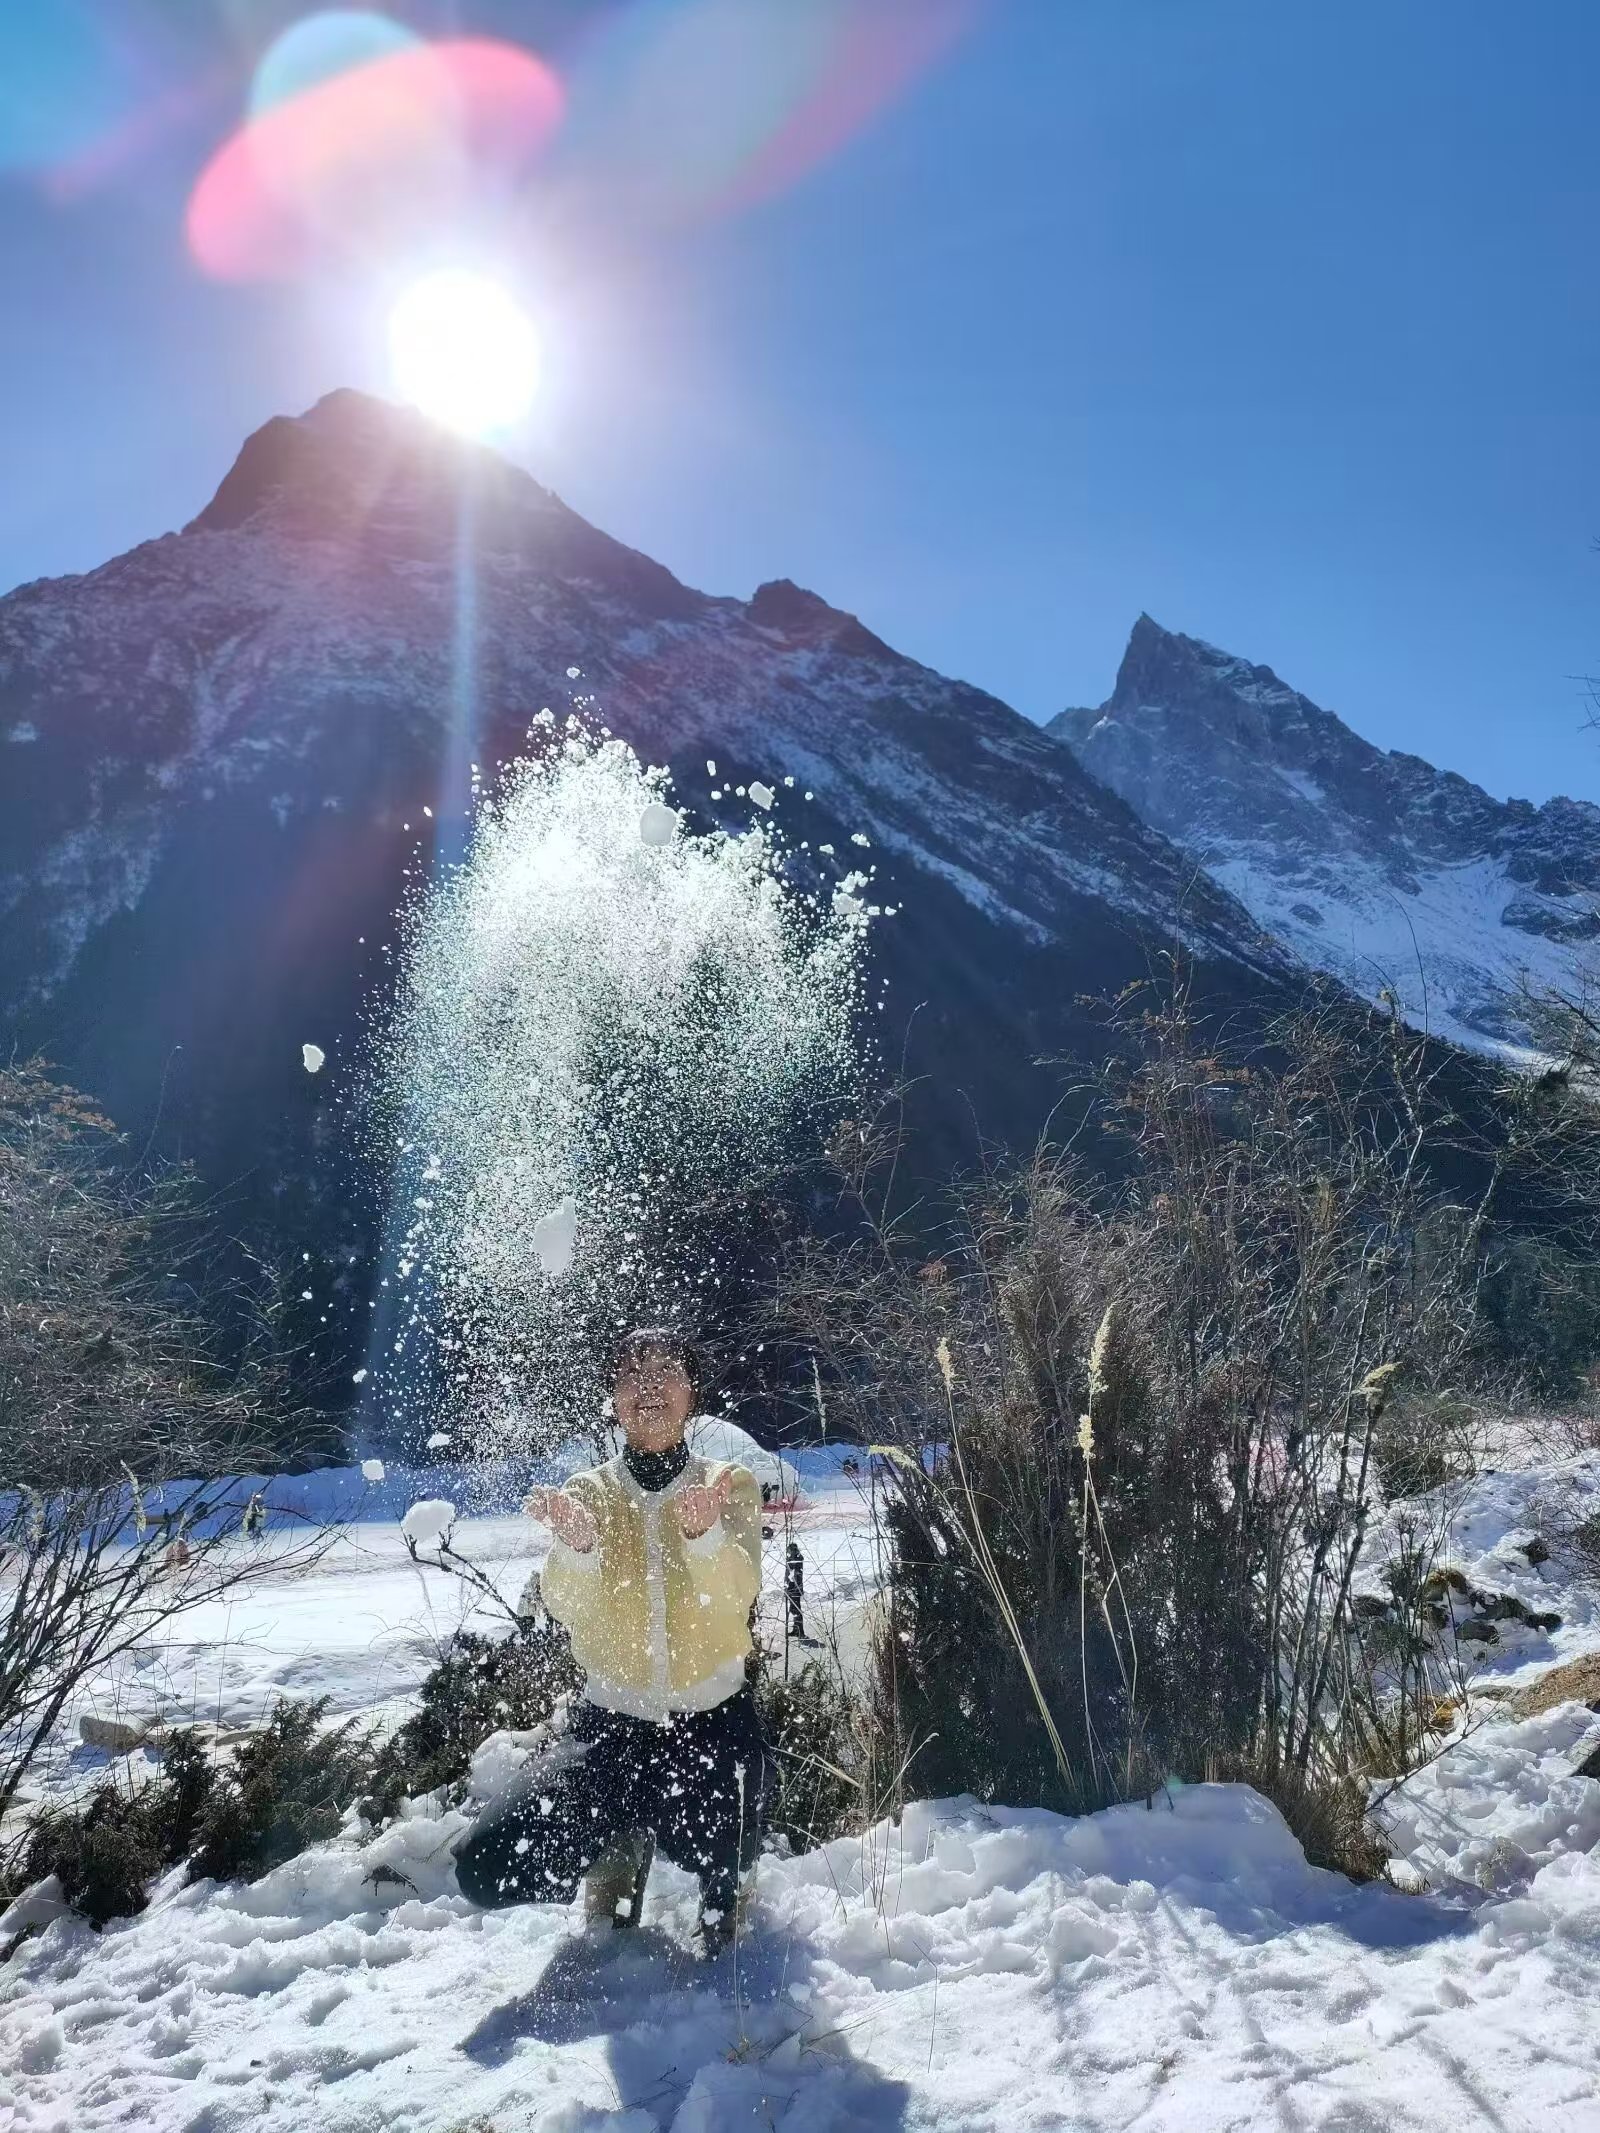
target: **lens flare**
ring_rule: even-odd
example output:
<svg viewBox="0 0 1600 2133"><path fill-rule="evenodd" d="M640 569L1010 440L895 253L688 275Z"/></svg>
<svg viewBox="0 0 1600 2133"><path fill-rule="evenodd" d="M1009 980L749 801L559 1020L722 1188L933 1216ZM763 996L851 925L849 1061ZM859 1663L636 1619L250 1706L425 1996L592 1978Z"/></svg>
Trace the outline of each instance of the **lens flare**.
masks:
<svg viewBox="0 0 1600 2133"><path fill-rule="evenodd" d="M327 257L382 258L423 245L502 197L548 143L563 110L560 83L541 59L517 47L485 38L377 44L383 26L350 31L348 15L337 35L325 29L317 40L273 47L257 85L259 109L207 164L188 202L187 235L195 261L220 279L244 280L292 275ZM340 67L338 54L372 54Z"/></svg>
<svg viewBox="0 0 1600 2133"><path fill-rule="evenodd" d="M249 115L253 119L330 79L396 53L421 48L425 41L414 32L374 10L338 9L319 12L299 19L277 37L258 61L249 96Z"/></svg>
<svg viewBox="0 0 1600 2133"><path fill-rule="evenodd" d="M529 410L538 382L539 346L534 326L506 289L488 277L465 270L445 270L430 275L407 290L391 312L389 337L394 380L400 395L446 426L473 437L512 427Z"/></svg>
<svg viewBox="0 0 1600 2133"><path fill-rule="evenodd" d="M644 0L616 15L590 43L572 79L571 133L576 162L593 185L647 218L668 221L739 209L788 189L862 130L971 27L989 0L702 0Z"/></svg>

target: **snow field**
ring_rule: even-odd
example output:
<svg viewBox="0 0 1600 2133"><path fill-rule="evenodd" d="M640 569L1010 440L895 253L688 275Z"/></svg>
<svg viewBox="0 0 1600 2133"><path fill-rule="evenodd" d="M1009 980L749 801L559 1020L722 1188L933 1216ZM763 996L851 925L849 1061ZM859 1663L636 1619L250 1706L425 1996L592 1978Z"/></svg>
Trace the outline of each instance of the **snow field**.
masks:
<svg viewBox="0 0 1600 2133"><path fill-rule="evenodd" d="M635 1935L585 1934L577 1905L477 1913L456 1893L450 1852L472 1815L422 1801L368 1843L356 1825L251 1886L160 1884L146 1914L95 1933L62 1917L0 1969L0 2126L22 2133L255 2133L877 2133L1521 2133L1589 2133L1600 2124L1600 1783L1573 1773L1600 1738L1600 1717L1571 1702L1525 1720L1475 1698L1462 1731L1378 1809L1411 1895L1312 1869L1272 1806L1242 1786L1194 1786L1081 1820L960 1800L912 1805L900 1820L802 1857L763 1857L747 1933L733 1956L706 1967L690 1953L697 1897L689 1879L658 1863ZM395 1525L349 1528L311 1572L260 1583L225 1610L197 1610L158 1662L116 1686L126 1706L193 1677L189 1700L240 1722L258 1720L278 1692L331 1695L335 1711L398 1715L470 1599L454 1581L410 1563ZM1582 1506L1600 1485L1600 1458L1583 1455L1531 1472L1484 1474L1449 1501L1450 1553L1472 1582L1563 1615L1559 1631L1507 1630L1483 1664L1502 1687L1600 1642L1596 1597L1558 1561L1530 1564L1525 1543L1548 1495ZM879 1551L867 1504L836 1470L796 1519L772 1519L764 1612L779 1625L783 1543L792 1530L806 1558L809 1614L837 1611L844 1646L876 1589ZM523 1520L463 1517L454 1537L513 1598L533 1561ZM500 1734L474 1763L473 1799L489 1799L518 1772L530 1743ZM52 1775L62 1786L100 1775L105 1760L70 1748Z"/></svg>
<svg viewBox="0 0 1600 2133"><path fill-rule="evenodd" d="M1311 1869L1273 1808L1242 1786L1198 1786L1081 1820L955 1801L915 1806L900 1821L799 1859L765 1858L750 1932L734 1958L706 1969L686 1949L695 1906L687 1878L658 1869L636 1937L579 1934L576 1914L540 1906L479 1915L454 1891L449 1849L469 1817L414 1813L363 1848L348 1840L303 1855L252 1887L160 1890L149 1913L95 1935L68 1919L20 1951L0 2002L0 2062L16 2067L18 2133L91 2133L136 2122L154 2133L565 2126L591 2133L717 2133L759 2126L1094 2133L1136 2126L1162 2133L1301 2127L1352 2129L1583 2128L1600 2123L1600 1864L1576 1853L1542 1867L1527 1894L1466 1910Z"/></svg>

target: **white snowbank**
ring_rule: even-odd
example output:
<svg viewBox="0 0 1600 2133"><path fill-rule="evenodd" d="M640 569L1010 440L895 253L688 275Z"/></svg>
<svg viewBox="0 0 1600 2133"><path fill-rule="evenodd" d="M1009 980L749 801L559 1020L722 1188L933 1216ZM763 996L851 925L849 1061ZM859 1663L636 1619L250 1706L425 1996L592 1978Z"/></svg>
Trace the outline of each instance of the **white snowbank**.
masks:
<svg viewBox="0 0 1600 2133"><path fill-rule="evenodd" d="M356 1826L248 1888L158 1884L148 1913L95 1934L35 1890L26 1912L45 1926L0 1972L0 2092L20 2133L461 2133L481 2125L505 2133L879 2133L1495 2133L1600 2128L1600 1783L1574 1774L1600 1736L1600 1717L1572 1703L1519 1722L1480 1704L1474 1726L1379 1807L1402 1874L1423 1893L1354 1885L1309 1867L1273 1808L1240 1786L1194 1786L1079 1821L959 1800L912 1806L900 1821L801 1858L763 1857L749 1934L733 1963L704 1968L688 1953L697 1899L688 1878L658 1863L635 1936L586 1938L574 1907L474 1913L456 1893L450 1851L471 1816L420 1802L369 1844ZM351 1526L310 1573L264 1582L176 1622L152 1673L134 1668L112 1700L132 1713L154 1692L229 1720L258 1720L275 1693L330 1694L334 1712L400 1716L434 1652L476 1597L405 1557L395 1516L382 1526ZM1552 1494L1573 1511L1600 1499L1600 1462L1591 1455L1527 1473L1485 1475L1451 1496L1451 1556L1472 1583L1563 1619L1487 1662L1516 1673L1600 1644L1600 1599L1560 1561L1530 1563L1526 1546ZM809 1593L869 1601L882 1565L869 1511L837 1447L796 1455L823 1527L796 1520ZM509 1498L529 1468L394 1470L381 1487L429 1526L479 1484ZM519 1518L462 1518L454 1538L510 1596L543 1546ZM475 1757L468 1796L482 1803L515 1779L540 1736L499 1733ZM695 1423L697 1448L794 1477L724 1417ZM768 1619L781 1615L783 1536L766 1553ZM292 1483L335 1495L364 1486L352 1468Z"/></svg>
<svg viewBox="0 0 1600 2133"><path fill-rule="evenodd" d="M1573 1702L1520 1722L1494 1717L1476 1724L1430 1765L1408 1778L1381 1806L1377 1815L1396 1854L1397 1877L1438 1891L1469 1890L1496 1893L1527 1889L1552 1864L1600 1847L1600 1783L1573 1774L1600 1736L1600 1717Z"/></svg>
<svg viewBox="0 0 1600 2133"><path fill-rule="evenodd" d="M16 1956L0 1988L0 2062L17 2070L18 2128L286 2133L494 2125L710 2133L914 2127L925 2133L1279 2132L1282 2127L1440 2132L1594 2124L1594 1996L1600 1953L1600 1865L1576 1853L1550 1863L1533 1883L1544 1936L1523 1899L1465 1907L1351 1884L1309 1867L1274 1810L1245 1788L1201 1786L1078 1821L957 1801L911 1807L901 1821L802 1858L763 1860L751 1930L734 1964L700 1967L684 1947L695 1909L688 1880L658 1866L636 1937L575 1936L576 1914L546 1906L475 1914L454 1891L449 1850L468 1818L415 1814L364 1847L351 1838L302 1856L251 1888L162 1889L149 1913L96 1936L74 1921L58 1922Z"/></svg>

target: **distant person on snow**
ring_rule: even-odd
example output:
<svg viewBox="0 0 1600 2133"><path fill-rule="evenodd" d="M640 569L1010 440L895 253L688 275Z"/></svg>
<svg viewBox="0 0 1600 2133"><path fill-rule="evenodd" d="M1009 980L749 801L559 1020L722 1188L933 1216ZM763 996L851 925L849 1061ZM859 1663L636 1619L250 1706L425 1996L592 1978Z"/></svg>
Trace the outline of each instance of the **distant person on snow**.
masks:
<svg viewBox="0 0 1600 2133"><path fill-rule="evenodd" d="M803 1617L804 1589L804 1565L802 1553L797 1543L792 1539L786 1545L784 1589L788 1613L789 1636L807 1643Z"/></svg>
<svg viewBox="0 0 1600 2133"><path fill-rule="evenodd" d="M684 1437L698 1391L698 1364L692 1346L666 1330L630 1333L618 1354L613 1405L626 1442L620 1456L573 1477L565 1489L538 1489L523 1506L555 1535L542 1580L543 1605L568 1629L586 1684L566 1738L530 1766L509 1794L487 1809L456 1855L459 1887L480 1906L569 1901L585 1876L588 1918L636 1925L654 1847L701 1880L701 1936L708 1955L720 1953L734 1933L742 1879L759 1847L769 1765L745 1668L751 1645L749 1618L761 1584L760 1508L756 1479L743 1467L693 1456Z"/></svg>

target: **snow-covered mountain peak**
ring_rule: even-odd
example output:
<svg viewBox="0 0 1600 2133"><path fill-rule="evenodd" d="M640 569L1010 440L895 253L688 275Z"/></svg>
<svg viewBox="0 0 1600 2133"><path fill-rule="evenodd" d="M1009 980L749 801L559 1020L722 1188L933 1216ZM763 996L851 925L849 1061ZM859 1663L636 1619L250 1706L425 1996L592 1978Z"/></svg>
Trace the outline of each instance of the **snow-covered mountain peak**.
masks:
<svg viewBox="0 0 1600 2133"><path fill-rule="evenodd" d="M1394 991L1414 1020L1477 1046L1523 1042L1527 1036L1526 990L1574 983L1600 925L1600 807L1574 800L1500 801L1467 780L1405 752L1385 752L1263 667L1140 617L1105 705L1062 712L1049 727L1089 769L1223 881L1265 926L1313 966L1331 972L1369 996Z"/></svg>
<svg viewBox="0 0 1600 2133"><path fill-rule="evenodd" d="M303 1150L305 1040L331 1056L384 972L371 962L419 865L418 840L457 841L475 766L488 786L544 709L597 719L675 775L677 799L702 823L748 824L752 781L775 795L777 815L821 884L872 867L885 922L876 959L891 1013L916 1014L915 1036L986 1133L1030 1135L1057 1091L1040 1065L1078 1042L1080 996L1115 989L1148 966L1151 942L1183 942L1233 999L1284 983L1293 967L1243 910L1036 726L996 699L899 654L852 616L786 579L763 584L749 600L704 594L587 522L528 474L405 409L342 392L250 436L211 501L189 525L71 580L41 581L0 600L0 1041L42 1042L122 1117L177 1116L176 1057L218 1165L256 1166L263 1119Z"/></svg>

